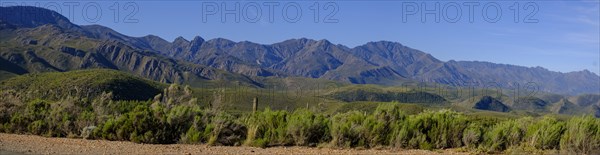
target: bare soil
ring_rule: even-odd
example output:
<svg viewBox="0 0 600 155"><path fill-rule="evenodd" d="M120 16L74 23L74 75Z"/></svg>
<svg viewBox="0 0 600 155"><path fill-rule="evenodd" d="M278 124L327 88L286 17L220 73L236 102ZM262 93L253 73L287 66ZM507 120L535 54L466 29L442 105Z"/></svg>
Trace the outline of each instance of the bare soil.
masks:
<svg viewBox="0 0 600 155"><path fill-rule="evenodd" d="M171 144L167 145L151 144L139 144L130 142L120 141L92 140L65 138L52 138L30 135L21 135L0 133L0 154L347 154L411 154L467 154L469 153L459 152L455 150L438 150L434 151L420 150L409 150L379 149L341 149L325 148L303 147L294 146L292 147L278 147L260 148L241 146L237 147L225 146L210 146L202 144L195 145L181 144Z"/></svg>

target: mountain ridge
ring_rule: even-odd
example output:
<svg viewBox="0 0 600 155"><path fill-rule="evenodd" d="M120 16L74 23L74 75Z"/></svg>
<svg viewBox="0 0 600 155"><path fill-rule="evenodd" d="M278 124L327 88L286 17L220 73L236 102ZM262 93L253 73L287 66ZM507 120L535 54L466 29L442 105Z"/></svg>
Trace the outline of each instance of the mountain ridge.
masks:
<svg viewBox="0 0 600 155"><path fill-rule="evenodd" d="M78 42L73 46L82 46L83 42L73 38L88 38L96 48L69 50L63 53L80 53L79 57L90 51L98 51L97 48L106 50L117 49L127 49L136 53L156 53L163 56L145 55L167 63L171 66L180 66L179 64L199 65L232 73L239 77L249 80L253 77L297 77L319 78L357 84L400 85L405 81L431 82L455 86L463 86L474 83L481 87L491 83L495 86L507 89L533 82L541 86L540 91L552 92L565 94L600 93L600 76L587 70L563 73L548 70L542 67L528 67L479 61L441 61L430 54L404 45L400 43L388 41L369 42L352 48L339 44L335 44L325 39L317 40L304 38L290 39L271 44L260 44L248 41L235 42L224 38L205 39L197 35L191 40L179 37L170 42L160 37L152 35L133 37L122 34L110 28L99 25L78 25L71 23L63 16L50 10L32 7L2 7L1 32L9 36L6 45L20 43L24 46L10 46L11 50L3 50L2 58L18 65L8 52L13 49L33 46L42 50L49 48L64 48L51 46L52 40L47 40L43 43L38 39L32 39L32 36L44 36L61 37L65 42ZM133 65L125 70L167 82L186 82L183 73L165 72L160 75L148 72L161 70L166 65L137 72ZM33 11L38 10L43 14L41 18L30 18L23 16L18 20L8 14L18 14L22 10ZM48 63L37 63L57 71L66 71L70 68L59 69L52 58ZM99 46L96 42L117 44L117 46L109 48ZM130 61L140 60L127 58L117 61L121 64L131 64ZM160 78L163 74L170 75L179 80ZM30 36L25 36L23 32L28 32ZM113 62L119 59L106 59ZM153 62L146 60L143 64ZM56 25L50 28L46 25ZM116 64L111 68L118 68ZM99 57L108 57L107 54ZM217 77L207 79L218 79Z"/></svg>

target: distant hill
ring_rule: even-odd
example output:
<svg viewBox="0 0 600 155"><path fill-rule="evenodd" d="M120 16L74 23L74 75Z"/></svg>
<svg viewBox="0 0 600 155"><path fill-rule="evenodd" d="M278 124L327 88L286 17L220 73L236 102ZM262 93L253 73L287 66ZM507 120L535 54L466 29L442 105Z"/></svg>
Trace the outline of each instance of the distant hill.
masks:
<svg viewBox="0 0 600 155"><path fill-rule="evenodd" d="M506 112L510 111L510 108L499 100L489 96L482 96L481 99L476 102L475 103L472 107L472 108L476 109L485 110L502 112Z"/></svg>
<svg viewBox="0 0 600 155"><path fill-rule="evenodd" d="M551 103L549 103L539 98L535 97L522 97L517 99L510 105L516 109L518 109L536 112L546 112L548 111L547 106L548 108Z"/></svg>
<svg viewBox="0 0 600 155"><path fill-rule="evenodd" d="M161 82L176 83L194 83L199 80L213 80L236 81L249 85L262 86L261 77L299 77L318 78L356 84L400 85L408 81L419 81L446 84L453 86L475 85L481 87L492 85L508 89L515 88L517 84L524 85L529 82L535 83L541 91L574 95L586 93L600 93L600 76L586 70L582 71L565 73L550 71L541 67L529 67L473 61L440 61L428 53L394 42L385 41L371 42L352 48L330 42L326 40L292 39L268 45L254 43L246 41L236 42L221 38L206 40L198 36L189 41L180 37L171 42L156 36L131 37L100 25L91 25L81 26L70 23L68 19L53 11L34 7L0 7L0 55L1 71L7 72L0 77L10 77L15 74L55 71L65 71L92 68L107 68L120 70ZM40 14L35 16L26 16L32 12Z"/></svg>
<svg viewBox="0 0 600 155"><path fill-rule="evenodd" d="M75 96L89 98L94 98L104 92L112 92L115 100L146 100L151 99L162 91L163 86L159 83L114 70L104 69L91 69L89 70L82 70L66 72L33 73L11 78L7 80L0 81L0 90L8 91L11 90L37 97L49 99L60 99L67 96Z"/></svg>
<svg viewBox="0 0 600 155"><path fill-rule="evenodd" d="M347 102L362 101L388 102L396 101L403 103L416 103L436 105L444 105L447 100L441 96L436 94L422 91L417 91L413 90L407 91L394 91L384 90L379 88L361 87L343 87L335 89L335 90L326 96L339 100Z"/></svg>

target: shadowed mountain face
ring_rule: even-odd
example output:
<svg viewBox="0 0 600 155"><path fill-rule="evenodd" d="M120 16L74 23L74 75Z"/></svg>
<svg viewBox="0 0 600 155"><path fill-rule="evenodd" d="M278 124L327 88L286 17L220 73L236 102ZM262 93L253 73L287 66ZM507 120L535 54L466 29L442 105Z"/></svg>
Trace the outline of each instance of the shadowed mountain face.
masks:
<svg viewBox="0 0 600 155"><path fill-rule="evenodd" d="M492 87L510 88L521 87L531 81L542 91L564 94L599 93L600 77L588 71L563 73L550 71L540 67L533 68L484 62L456 61L441 61L426 53L394 42L381 41L368 43L353 48L331 43L327 40L293 39L268 45L246 42L235 42L221 38L208 40L198 37L188 40L180 37L171 42L156 36L132 37L121 34L109 28L98 25L79 26L71 23L64 17L52 11L33 7L2 7L0 17L1 50L0 55L2 65L0 69L8 72L17 71L19 75L25 72L60 71L87 68L112 68L126 71L156 80L168 82L185 82L191 79L224 79L254 82L247 77L268 76L285 77L294 76L326 79L361 84L397 85L407 81L416 81L433 82L457 86L474 84L481 87ZM40 15L29 16L33 12Z"/></svg>
<svg viewBox="0 0 600 155"><path fill-rule="evenodd" d="M510 111L510 108L503 103L501 101L489 96L482 96L480 100L476 102L472 108L477 109L485 110L502 112L506 112Z"/></svg>
<svg viewBox="0 0 600 155"><path fill-rule="evenodd" d="M48 24L55 25L58 27L69 29L70 28L74 29L79 27L71 23L67 18L56 12L50 10L33 7L23 7L1 7L0 12L2 18L1 20L3 24L11 25L15 27L32 28Z"/></svg>

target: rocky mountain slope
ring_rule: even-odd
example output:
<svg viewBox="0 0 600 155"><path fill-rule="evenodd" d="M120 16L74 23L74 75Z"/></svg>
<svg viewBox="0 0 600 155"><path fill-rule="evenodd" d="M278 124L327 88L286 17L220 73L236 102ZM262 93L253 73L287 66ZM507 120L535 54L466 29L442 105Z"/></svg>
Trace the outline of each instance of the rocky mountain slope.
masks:
<svg viewBox="0 0 600 155"><path fill-rule="evenodd" d="M352 48L330 42L326 40L292 39L268 45L254 43L246 41L236 42L221 38L206 40L198 36L189 41L180 37L171 42L156 36L132 37L124 35L109 28L98 25L81 26L70 23L66 18L55 12L39 8L29 7L2 7L0 19L1 51L0 56L1 70L8 73L21 74L28 72L59 71L88 68L111 68L131 72L155 80L167 82L186 82L192 79L219 79L240 80L249 83L257 83L250 79L256 77L300 77L319 78L361 84L399 85L407 81L415 81L432 82L457 86L474 85L480 87L487 87L491 86L509 89L521 87L527 83L534 83L542 91L565 94L600 93L600 77L586 70L577 72L562 73L552 71L539 67L528 67L472 61L441 61L429 54L398 43L386 41L372 42ZM38 12L37 16L26 16L26 12Z"/></svg>
<svg viewBox="0 0 600 155"><path fill-rule="evenodd" d="M43 9L31 7L2 7L0 10L1 14L0 27L0 56L1 70L16 74L56 71L64 71L95 68L105 68L119 70L127 72L150 79L162 82L173 83L191 82L201 80L219 80L238 81L249 84L256 83L251 79L243 75L231 73L199 64L195 64L170 58L148 50L144 47L136 46L137 42L125 39L132 37L114 35L110 33L104 33L106 29L95 31L88 26L80 26L72 24L62 16L54 12ZM35 16L12 15L35 11ZM113 39L118 37L122 39Z"/></svg>

